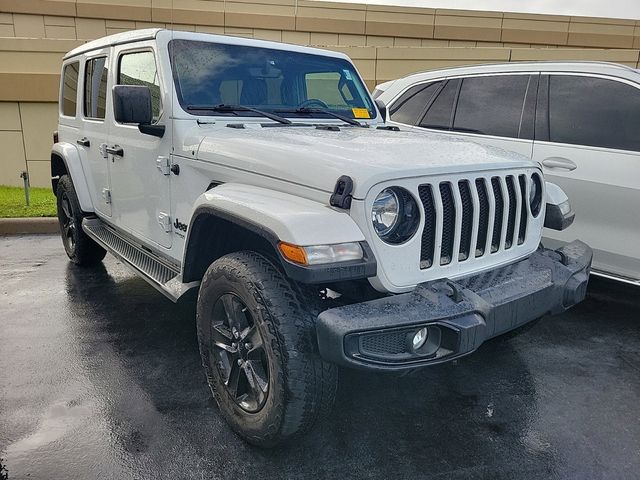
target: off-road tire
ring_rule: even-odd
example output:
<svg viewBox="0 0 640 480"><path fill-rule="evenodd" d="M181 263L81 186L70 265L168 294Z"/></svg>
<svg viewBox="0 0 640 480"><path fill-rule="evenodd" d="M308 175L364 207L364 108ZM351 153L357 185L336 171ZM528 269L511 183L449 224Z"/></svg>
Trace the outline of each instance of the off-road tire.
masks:
<svg viewBox="0 0 640 480"><path fill-rule="evenodd" d="M337 385L337 367L321 360L317 348L314 311L297 285L286 278L272 262L260 254L246 251L225 255L210 265L201 283L197 303L197 328L200 352L210 388L223 416L233 430L248 442L261 447L274 447L306 431L318 420L330 411L334 401ZM234 294L244 302L262 337L269 373L267 398L262 409L254 413L249 413L241 408L225 386L224 380L217 365L211 338L213 308L220 297L229 293Z"/></svg>
<svg viewBox="0 0 640 480"><path fill-rule="evenodd" d="M82 221L84 215L80 207L79 202L71 179L68 175L64 175L59 179L56 192L57 202L57 212L63 244L66 252L70 260L74 263L80 266L91 266L100 263L106 255L106 251L86 234L82 228ZM69 212L64 212L66 208Z"/></svg>

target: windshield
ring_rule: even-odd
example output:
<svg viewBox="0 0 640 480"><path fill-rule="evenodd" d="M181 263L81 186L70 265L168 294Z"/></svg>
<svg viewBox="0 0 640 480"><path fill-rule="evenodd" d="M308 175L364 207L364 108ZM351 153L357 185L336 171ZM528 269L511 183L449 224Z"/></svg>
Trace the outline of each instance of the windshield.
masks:
<svg viewBox="0 0 640 480"><path fill-rule="evenodd" d="M376 114L367 91L351 63L343 59L289 51L238 45L220 44L202 41L175 39L170 42L169 47L175 85L179 102L185 110L199 110L193 106L239 105L277 113L283 116L308 118L312 117L331 118L320 110L325 110L353 119L372 119ZM221 115L235 115L234 111L210 110L198 114ZM255 116L256 112L242 111L242 116Z"/></svg>

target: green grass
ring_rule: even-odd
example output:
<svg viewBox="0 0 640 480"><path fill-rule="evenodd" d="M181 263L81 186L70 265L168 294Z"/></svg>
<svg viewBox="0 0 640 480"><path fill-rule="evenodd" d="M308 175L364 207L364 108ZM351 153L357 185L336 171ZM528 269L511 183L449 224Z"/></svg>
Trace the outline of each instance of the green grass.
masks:
<svg viewBox="0 0 640 480"><path fill-rule="evenodd" d="M50 188L30 188L30 207L25 206L25 200L24 189L21 187L0 186L0 218L33 217L56 217L56 198Z"/></svg>

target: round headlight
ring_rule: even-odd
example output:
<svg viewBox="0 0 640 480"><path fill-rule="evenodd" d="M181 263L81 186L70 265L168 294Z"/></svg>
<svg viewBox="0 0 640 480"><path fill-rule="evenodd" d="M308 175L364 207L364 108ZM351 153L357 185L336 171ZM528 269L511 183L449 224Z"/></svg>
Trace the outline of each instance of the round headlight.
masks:
<svg viewBox="0 0 640 480"><path fill-rule="evenodd" d="M387 243L394 244L399 244L404 242L411 238L417 230L419 222L419 210L416 202L411 194L405 189L398 187L386 188L380 192L374 201L371 212L373 225L376 232L381 239Z"/></svg>
<svg viewBox="0 0 640 480"><path fill-rule="evenodd" d="M541 179L539 175L534 173L531 178L529 193L529 201L531 212L534 217L537 217L540 212L542 204L542 183Z"/></svg>
<svg viewBox="0 0 640 480"><path fill-rule="evenodd" d="M400 211L400 202L395 192L391 189L387 188L378 195L374 201L372 211L372 219L375 230L380 237L384 237L390 233L397 224Z"/></svg>

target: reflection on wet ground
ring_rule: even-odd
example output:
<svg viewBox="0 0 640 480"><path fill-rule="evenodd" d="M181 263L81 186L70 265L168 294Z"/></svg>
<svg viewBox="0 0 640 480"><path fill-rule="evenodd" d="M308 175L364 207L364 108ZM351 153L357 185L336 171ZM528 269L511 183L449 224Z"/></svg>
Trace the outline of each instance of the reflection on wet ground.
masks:
<svg viewBox="0 0 640 480"><path fill-rule="evenodd" d="M636 290L594 280L587 302L560 317L545 319L528 332L512 340L494 340L469 357L402 377L343 371L335 409L329 419L296 443L278 450L262 451L244 444L225 426L208 391L197 353L192 302L172 304L110 256L103 267L86 271L68 264L57 236L0 237L0 455L11 479L170 478L441 478L546 478L636 478L640 467L640 301Z"/></svg>

